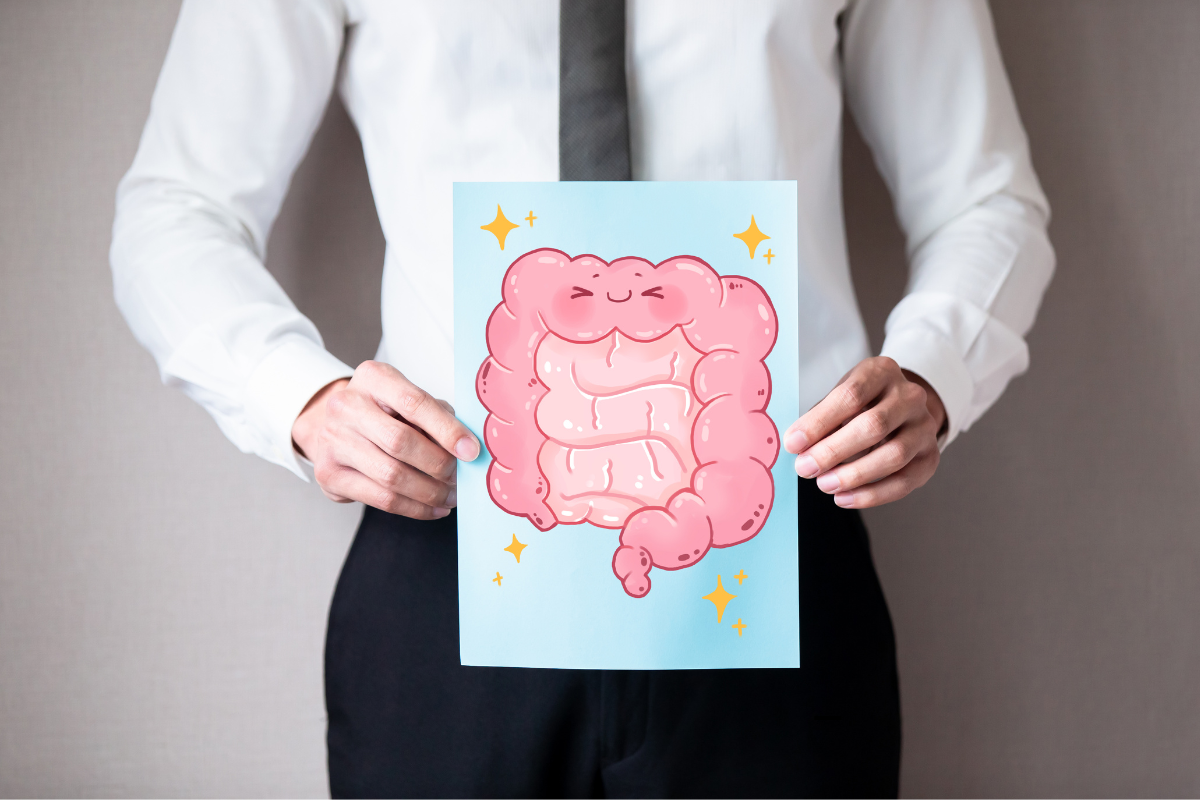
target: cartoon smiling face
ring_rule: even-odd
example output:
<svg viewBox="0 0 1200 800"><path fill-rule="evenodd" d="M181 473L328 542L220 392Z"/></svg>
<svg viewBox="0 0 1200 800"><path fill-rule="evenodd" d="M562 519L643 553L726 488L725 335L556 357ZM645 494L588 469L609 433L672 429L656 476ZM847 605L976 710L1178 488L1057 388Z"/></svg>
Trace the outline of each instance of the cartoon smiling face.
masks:
<svg viewBox="0 0 1200 800"><path fill-rule="evenodd" d="M550 329L575 341L595 341L618 329L635 340L648 340L663 335L676 325L688 324L692 317L694 300L719 302L719 277L708 265L697 259L681 257L656 265L641 258L622 258L609 263L592 256L582 256L572 259L556 250L538 250L521 259L514 266L505 282L505 296L514 300L513 307L536 305L541 311L545 325Z"/></svg>

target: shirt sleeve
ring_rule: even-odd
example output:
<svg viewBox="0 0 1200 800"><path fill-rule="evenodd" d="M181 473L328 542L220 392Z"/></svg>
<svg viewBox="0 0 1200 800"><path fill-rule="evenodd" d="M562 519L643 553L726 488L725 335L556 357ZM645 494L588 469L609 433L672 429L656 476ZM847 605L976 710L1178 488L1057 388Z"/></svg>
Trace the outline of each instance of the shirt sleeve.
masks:
<svg viewBox="0 0 1200 800"><path fill-rule="evenodd" d="M894 198L897 217L906 235L910 275L905 297L888 316L883 353L926 380L941 395L950 423L942 447L970 426L996 401L1010 379L1026 370L1030 361L1024 335L1029 331L1054 268L1055 256L1046 232L1050 209L1032 167L1027 141L1002 63L985 0L858 0L848 7L843 23L843 64L847 103Z"/></svg>
<svg viewBox="0 0 1200 800"><path fill-rule="evenodd" d="M309 399L328 382L352 374L352 370L326 351L315 325L298 311L263 265L266 241L292 175L320 121L335 81L344 28L343 11L329 0L185 0L183 4L133 165L118 187L111 257L116 302L137 338L155 357L164 384L177 386L206 409L235 446L308 477L292 446L291 425Z"/></svg>

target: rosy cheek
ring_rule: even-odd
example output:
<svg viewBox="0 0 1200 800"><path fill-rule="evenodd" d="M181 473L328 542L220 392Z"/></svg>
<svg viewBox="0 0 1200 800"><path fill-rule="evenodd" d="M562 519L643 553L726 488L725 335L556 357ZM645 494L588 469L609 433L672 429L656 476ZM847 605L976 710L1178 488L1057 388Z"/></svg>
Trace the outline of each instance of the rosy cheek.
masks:
<svg viewBox="0 0 1200 800"><path fill-rule="evenodd" d="M564 328L578 328L584 326L590 319L594 311L595 297L581 297L572 299L571 295L576 293L571 289L567 288L556 293L551 303L551 311L555 320Z"/></svg>
<svg viewBox="0 0 1200 800"><path fill-rule="evenodd" d="M688 309L688 301L686 295L678 287L668 286L662 289L663 299L652 298L648 300L651 315L657 320L674 324L683 321Z"/></svg>

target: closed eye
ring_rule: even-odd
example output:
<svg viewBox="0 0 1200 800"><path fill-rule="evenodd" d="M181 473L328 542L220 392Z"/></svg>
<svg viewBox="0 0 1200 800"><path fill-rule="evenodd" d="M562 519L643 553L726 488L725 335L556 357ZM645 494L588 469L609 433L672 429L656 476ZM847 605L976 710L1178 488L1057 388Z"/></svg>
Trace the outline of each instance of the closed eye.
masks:
<svg viewBox="0 0 1200 800"><path fill-rule="evenodd" d="M593 292L578 286L573 286L572 288L575 293L571 295L571 299L588 296L593 296Z"/></svg>
<svg viewBox="0 0 1200 800"><path fill-rule="evenodd" d="M644 296L654 297L660 299L665 299L662 293L663 286L657 286L646 290L641 293Z"/></svg>

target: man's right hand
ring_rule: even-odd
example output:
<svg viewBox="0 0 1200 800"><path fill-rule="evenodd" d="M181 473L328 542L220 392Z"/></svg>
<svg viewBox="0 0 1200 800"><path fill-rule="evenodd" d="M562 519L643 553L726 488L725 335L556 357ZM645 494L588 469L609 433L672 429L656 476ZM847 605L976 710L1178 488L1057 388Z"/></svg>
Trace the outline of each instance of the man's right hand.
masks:
<svg viewBox="0 0 1200 800"><path fill-rule="evenodd" d="M352 378L333 382L314 395L293 425L293 441L300 453L313 462L317 481L328 498L338 502L359 501L385 511L417 519L433 519L447 516L456 503L456 458L471 462L480 454L480 443L454 415L451 407L411 383L394 367L370 360L360 365Z"/></svg>

